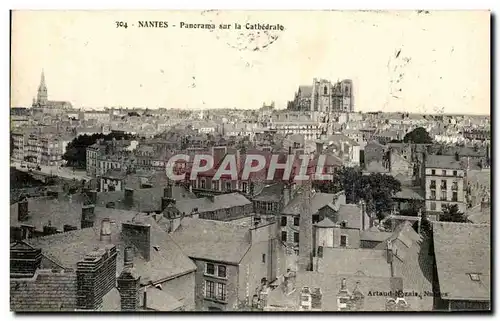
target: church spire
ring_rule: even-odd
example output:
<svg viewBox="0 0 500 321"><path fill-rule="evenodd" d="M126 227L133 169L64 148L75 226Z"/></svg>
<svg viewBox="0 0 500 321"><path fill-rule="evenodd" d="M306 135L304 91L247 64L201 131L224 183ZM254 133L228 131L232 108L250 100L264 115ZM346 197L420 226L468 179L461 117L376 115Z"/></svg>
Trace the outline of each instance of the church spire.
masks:
<svg viewBox="0 0 500 321"><path fill-rule="evenodd" d="M37 98L37 102L39 106L46 106L47 104L48 97L47 93L47 89L46 85L45 80L44 70L42 69L40 84L38 90Z"/></svg>

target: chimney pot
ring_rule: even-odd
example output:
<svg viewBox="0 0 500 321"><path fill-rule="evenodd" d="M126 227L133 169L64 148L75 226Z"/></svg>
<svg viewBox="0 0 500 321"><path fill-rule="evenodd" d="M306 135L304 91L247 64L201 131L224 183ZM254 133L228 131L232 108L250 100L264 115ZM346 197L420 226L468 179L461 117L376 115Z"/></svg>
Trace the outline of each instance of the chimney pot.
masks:
<svg viewBox="0 0 500 321"><path fill-rule="evenodd" d="M131 247L126 247L124 251L124 266L127 267L132 267L133 265L133 248Z"/></svg>
<svg viewBox="0 0 500 321"><path fill-rule="evenodd" d="M104 218L101 223L100 241L108 243L111 243L111 226L110 219L108 218Z"/></svg>
<svg viewBox="0 0 500 321"><path fill-rule="evenodd" d="M28 219L29 213L28 209L29 209L28 205L28 201L26 198L18 202L18 221L25 221Z"/></svg>

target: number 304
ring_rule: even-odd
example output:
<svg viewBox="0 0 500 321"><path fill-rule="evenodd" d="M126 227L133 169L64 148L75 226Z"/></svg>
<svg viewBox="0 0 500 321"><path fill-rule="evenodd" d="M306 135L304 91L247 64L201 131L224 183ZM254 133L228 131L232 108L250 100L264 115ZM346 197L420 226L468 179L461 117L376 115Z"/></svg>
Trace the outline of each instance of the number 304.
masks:
<svg viewBox="0 0 500 321"><path fill-rule="evenodd" d="M119 27L126 28L128 27L127 22L120 21L116 21L116 27L119 28Z"/></svg>

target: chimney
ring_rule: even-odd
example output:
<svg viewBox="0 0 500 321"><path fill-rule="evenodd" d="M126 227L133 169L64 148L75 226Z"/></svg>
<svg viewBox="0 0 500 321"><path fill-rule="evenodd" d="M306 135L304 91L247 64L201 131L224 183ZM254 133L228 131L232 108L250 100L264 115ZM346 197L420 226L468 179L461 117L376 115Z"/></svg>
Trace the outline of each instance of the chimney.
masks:
<svg viewBox="0 0 500 321"><path fill-rule="evenodd" d="M108 218L104 218L101 223L100 240L102 242L109 244L111 243L111 226L110 219Z"/></svg>
<svg viewBox="0 0 500 321"><path fill-rule="evenodd" d="M361 215L361 231L365 230L367 228L365 227L366 221L366 206L363 200L360 200L359 204Z"/></svg>
<svg viewBox="0 0 500 321"><path fill-rule="evenodd" d="M163 211L171 204L175 204L176 202L176 200L172 198L168 197L162 197L161 200L161 210Z"/></svg>
<svg viewBox="0 0 500 321"><path fill-rule="evenodd" d="M311 308L314 310L321 310L322 306L322 293L320 288L314 288L312 292L311 290Z"/></svg>
<svg viewBox="0 0 500 321"><path fill-rule="evenodd" d="M323 142L316 142L316 152L317 154L321 154L323 152L323 148L324 146Z"/></svg>
<svg viewBox="0 0 500 321"><path fill-rule="evenodd" d="M392 240L390 239L388 240L387 241L387 254L386 252L387 259L387 263L389 263L391 268L391 275L392 277L394 273L393 270L393 256L394 256Z"/></svg>
<svg viewBox="0 0 500 321"><path fill-rule="evenodd" d="M284 276L284 282L283 282L285 286L285 294L289 295L290 294L295 291L295 273L287 269L287 273Z"/></svg>
<svg viewBox="0 0 500 321"><path fill-rule="evenodd" d="M135 246L146 261L150 261L151 247L151 227L149 224L145 224L141 222L126 222L122 224L122 236L128 244Z"/></svg>
<svg viewBox="0 0 500 321"><path fill-rule="evenodd" d="M166 198L173 198L173 187L171 183L170 184L170 181L164 189L164 193L163 197Z"/></svg>
<svg viewBox="0 0 500 321"><path fill-rule="evenodd" d="M92 204L96 204L97 198L97 191L95 190L91 190L87 189L86 191L85 189L85 194L87 197L91 205Z"/></svg>
<svg viewBox="0 0 500 321"><path fill-rule="evenodd" d="M121 311L134 311L138 309L139 303L140 277L136 271L133 266L133 248L127 247L124 254L124 267L120 275L117 280L118 290L120 294L121 302Z"/></svg>
<svg viewBox="0 0 500 321"><path fill-rule="evenodd" d="M31 277L35 274L36 270L40 268L41 264L42 256L41 249L34 248L27 245L23 246L25 243L17 243L10 247L10 278L22 278ZM18 247L18 244L23 245Z"/></svg>
<svg viewBox="0 0 500 321"><path fill-rule="evenodd" d="M51 221L49 220L47 225L43 226L43 235L45 236L49 235L56 234L58 233L57 228L52 226L51 223Z"/></svg>
<svg viewBox="0 0 500 321"><path fill-rule="evenodd" d="M134 189L130 188L125 188L125 203L129 204L129 205L133 204Z"/></svg>
<svg viewBox="0 0 500 321"><path fill-rule="evenodd" d="M143 309L146 310L147 310L147 289L144 289L143 296Z"/></svg>
<svg viewBox="0 0 500 321"><path fill-rule="evenodd" d="M288 148L288 154L291 155L292 153L292 148L290 145Z"/></svg>
<svg viewBox="0 0 500 321"><path fill-rule="evenodd" d="M95 206L93 205L84 205L82 206L81 225L81 229L86 228L93 227L94 222L95 218L95 214L94 212Z"/></svg>
<svg viewBox="0 0 500 321"><path fill-rule="evenodd" d="M29 216L28 205L28 201L25 197L24 199L18 202L18 221L20 222L25 221L27 220Z"/></svg>
<svg viewBox="0 0 500 321"><path fill-rule="evenodd" d="M99 310L102 306L103 298L110 290L116 286L116 262L117 254L116 247L110 244L95 250L87 254L82 260L77 263L77 308L84 310Z"/></svg>

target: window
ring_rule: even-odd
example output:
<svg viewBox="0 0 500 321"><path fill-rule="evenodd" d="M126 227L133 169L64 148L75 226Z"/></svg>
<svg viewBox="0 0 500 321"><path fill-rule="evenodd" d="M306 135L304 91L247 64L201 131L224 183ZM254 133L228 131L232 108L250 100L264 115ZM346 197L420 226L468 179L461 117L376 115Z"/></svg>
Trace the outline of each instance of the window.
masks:
<svg viewBox="0 0 500 321"><path fill-rule="evenodd" d="M265 263L266 261L266 254L262 254L262 263Z"/></svg>
<svg viewBox="0 0 500 321"><path fill-rule="evenodd" d="M294 217L294 226L299 226L299 223L300 217Z"/></svg>
<svg viewBox="0 0 500 321"><path fill-rule="evenodd" d="M454 171L453 172L453 176L457 176L458 172L456 170Z"/></svg>
<svg viewBox="0 0 500 321"><path fill-rule="evenodd" d="M214 181L212 181L212 189L214 190L218 190L218 181L216 180Z"/></svg>
<svg viewBox="0 0 500 321"><path fill-rule="evenodd" d="M286 231L282 231L281 234L281 239L283 242L287 242L287 233Z"/></svg>
<svg viewBox="0 0 500 321"><path fill-rule="evenodd" d="M431 180L430 183L430 187L431 189L435 189L436 187L436 181L435 180Z"/></svg>
<svg viewBox="0 0 500 321"><path fill-rule="evenodd" d="M340 246L342 247L346 247L347 245L347 236L345 235L341 235L340 238Z"/></svg>
<svg viewBox="0 0 500 321"><path fill-rule="evenodd" d="M328 93L328 89L326 85L324 88L324 95L327 95Z"/></svg>
<svg viewBox="0 0 500 321"><path fill-rule="evenodd" d="M232 189L232 186L230 181L227 181L225 184L226 190L229 191Z"/></svg>
<svg viewBox="0 0 500 321"><path fill-rule="evenodd" d="M287 218L288 217L284 216L282 217L281 218L281 226L286 226L287 224Z"/></svg>
<svg viewBox="0 0 500 321"><path fill-rule="evenodd" d="M432 200L436 200L436 191L435 190L431 190L431 198Z"/></svg>
<svg viewBox="0 0 500 321"><path fill-rule="evenodd" d="M203 179L201 181L201 188L204 189L206 188L206 181L207 180Z"/></svg>
<svg viewBox="0 0 500 321"><path fill-rule="evenodd" d="M458 194L457 192L453 192L452 195L452 200L453 202L457 202L458 200Z"/></svg>
<svg viewBox="0 0 500 321"><path fill-rule="evenodd" d="M435 211L436 209L436 203L435 202L431 202L430 205L430 209L431 211Z"/></svg>
<svg viewBox="0 0 500 321"><path fill-rule="evenodd" d="M452 190L458 190L458 182L453 182L452 185Z"/></svg>
<svg viewBox="0 0 500 321"><path fill-rule="evenodd" d="M441 200L447 200L447 192L446 191L442 191L441 194Z"/></svg>
<svg viewBox="0 0 500 321"><path fill-rule="evenodd" d="M222 283L217 283L217 299L223 301L227 300L226 299L226 285Z"/></svg>
<svg viewBox="0 0 500 321"><path fill-rule="evenodd" d="M442 175L445 176L446 176L446 170L442 170Z"/></svg>
<svg viewBox="0 0 500 321"><path fill-rule="evenodd" d="M245 193L249 192L248 191L248 183L244 182L242 182L242 191Z"/></svg>
<svg viewBox="0 0 500 321"><path fill-rule="evenodd" d="M267 211L272 211L273 209L273 204L272 202L268 202L266 203Z"/></svg>
<svg viewBox="0 0 500 321"><path fill-rule="evenodd" d="M218 268L218 276L224 278L226 277L226 267L222 265L219 265Z"/></svg>
<svg viewBox="0 0 500 321"><path fill-rule="evenodd" d="M294 242L297 243L299 242L299 233L298 232L294 232Z"/></svg>
<svg viewBox="0 0 500 321"><path fill-rule="evenodd" d="M435 176L434 175L436 174L434 169L432 170L431 171L431 175Z"/></svg>
<svg viewBox="0 0 500 321"><path fill-rule="evenodd" d="M213 275L215 275L215 265L211 263L207 263L206 266L206 274Z"/></svg>
<svg viewBox="0 0 500 321"><path fill-rule="evenodd" d="M446 190L447 188L447 182L446 180L442 180L441 183L441 189L442 189Z"/></svg>
<svg viewBox="0 0 500 321"><path fill-rule="evenodd" d="M205 297L210 298L215 298L215 283L212 281L207 281L209 280L205 281Z"/></svg>

